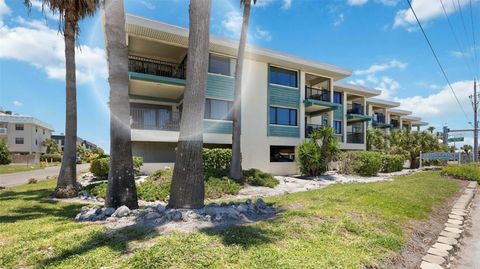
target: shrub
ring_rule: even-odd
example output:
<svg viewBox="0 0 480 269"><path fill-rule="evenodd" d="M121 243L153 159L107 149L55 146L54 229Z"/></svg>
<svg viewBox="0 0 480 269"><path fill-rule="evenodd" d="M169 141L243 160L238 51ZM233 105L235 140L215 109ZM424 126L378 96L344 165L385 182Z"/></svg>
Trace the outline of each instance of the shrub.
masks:
<svg viewBox="0 0 480 269"><path fill-rule="evenodd" d="M477 164L469 163L471 164L456 165L458 164L452 165L448 165L442 168L441 173L442 175L447 176L452 176L452 177L465 180L476 181L480 183L480 166Z"/></svg>
<svg viewBox="0 0 480 269"><path fill-rule="evenodd" d="M105 157L107 158L101 158L92 160L90 167L90 172L94 174L97 177L105 178L108 176L109 168L109 157ZM134 156L133 159L133 164L134 174L136 175L140 175L140 169L143 164L143 158L141 157Z"/></svg>
<svg viewBox="0 0 480 269"><path fill-rule="evenodd" d="M258 169L253 168L243 172L244 177L247 183L254 186L263 186L272 188L279 184L279 182L272 174L264 172Z"/></svg>
<svg viewBox="0 0 480 269"><path fill-rule="evenodd" d="M329 126L321 126L321 127L309 133L312 140L307 140L298 147L298 161L301 173L308 176L315 176L327 171L329 163L335 158L339 151L339 146L333 128Z"/></svg>
<svg viewBox="0 0 480 269"><path fill-rule="evenodd" d="M218 177L218 178L222 177L227 176L230 165L231 158L232 154L231 149L215 148L211 149L203 148L203 163L205 178L214 177Z"/></svg>
<svg viewBox="0 0 480 269"><path fill-rule="evenodd" d="M226 194L233 195L234 195L238 194L242 187L243 186L239 184L232 180L227 177L220 178L210 177L205 182L205 196L210 199L214 199L219 198Z"/></svg>
<svg viewBox="0 0 480 269"><path fill-rule="evenodd" d="M357 174L363 176L375 176L379 172L382 167L382 158L381 154L377 152L365 151L355 151L353 152L347 152L342 155L341 158L340 172L346 174Z"/></svg>
<svg viewBox="0 0 480 269"><path fill-rule="evenodd" d="M387 173L399 171L403 170L403 166L405 161L405 159L403 155L388 154L384 154L383 156L382 154L382 166L381 171Z"/></svg>
<svg viewBox="0 0 480 269"><path fill-rule="evenodd" d="M32 177L28 180L28 184L36 184L37 183L37 179L35 177Z"/></svg>
<svg viewBox="0 0 480 269"><path fill-rule="evenodd" d="M151 179L147 179L147 180L137 185L137 194L139 199L147 201L154 201L158 200L163 201L169 196L171 185L171 179L166 179L160 182L157 182Z"/></svg>
<svg viewBox="0 0 480 269"><path fill-rule="evenodd" d="M10 152L7 147L4 141L2 140L0 140L0 164L8 164L11 162L10 157Z"/></svg>
<svg viewBox="0 0 480 269"><path fill-rule="evenodd" d="M40 156L40 161L45 162L61 162L62 160L62 155L58 154L44 154Z"/></svg>
<svg viewBox="0 0 480 269"><path fill-rule="evenodd" d="M96 159L92 161L90 167L90 171L94 176L98 177L105 178L108 176L109 168L109 158L99 158L101 159Z"/></svg>
<svg viewBox="0 0 480 269"><path fill-rule="evenodd" d="M106 198L107 184L106 182L102 182L102 183L95 184L91 184L86 186L81 189L91 194L101 198Z"/></svg>

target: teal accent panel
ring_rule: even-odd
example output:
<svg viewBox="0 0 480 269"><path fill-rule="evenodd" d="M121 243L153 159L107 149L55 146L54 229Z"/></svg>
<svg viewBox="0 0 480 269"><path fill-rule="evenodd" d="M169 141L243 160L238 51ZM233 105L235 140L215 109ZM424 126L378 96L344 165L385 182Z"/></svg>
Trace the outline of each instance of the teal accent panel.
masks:
<svg viewBox="0 0 480 269"><path fill-rule="evenodd" d="M300 105L300 91L297 89L293 89L281 87L269 84L268 89L268 97L270 106L277 106L293 108L299 109Z"/></svg>
<svg viewBox="0 0 480 269"><path fill-rule="evenodd" d="M343 120L343 105L340 105L335 111L334 109L333 116L334 120L340 121Z"/></svg>
<svg viewBox="0 0 480 269"><path fill-rule="evenodd" d="M186 82L186 80L182 79L167 77L160 76L148 74L133 72L129 72L129 78L135 80L140 80L152 82L170 84L174 85L185 86Z"/></svg>
<svg viewBox="0 0 480 269"><path fill-rule="evenodd" d="M211 133L228 134L232 134L233 127L233 123L231 122L216 121L204 120L204 132L207 133Z"/></svg>
<svg viewBox="0 0 480 269"><path fill-rule="evenodd" d="M162 98L149 96L135 95L129 94L130 99L135 99L152 101L165 102L173 103L177 103L181 101L182 98L183 100L183 95L181 98L177 99Z"/></svg>
<svg viewBox="0 0 480 269"><path fill-rule="evenodd" d="M206 94L206 97L209 98L229 100L234 101L234 78L230 77L212 74L208 74Z"/></svg>
<svg viewBox="0 0 480 269"><path fill-rule="evenodd" d="M270 125L269 128L269 136L291 137L299 137L300 135L300 128L298 127L288 127L284 126Z"/></svg>

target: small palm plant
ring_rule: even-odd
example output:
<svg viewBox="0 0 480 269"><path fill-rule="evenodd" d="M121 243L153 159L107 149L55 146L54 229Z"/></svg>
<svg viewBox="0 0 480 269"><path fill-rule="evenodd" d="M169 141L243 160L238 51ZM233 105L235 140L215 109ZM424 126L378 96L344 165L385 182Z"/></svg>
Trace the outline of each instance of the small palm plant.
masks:
<svg viewBox="0 0 480 269"><path fill-rule="evenodd" d="M335 136L333 128L329 126L322 126L310 133L311 140L307 140L298 147L298 161L301 173L307 176L317 176L327 171L328 169L328 165L332 160L340 151L338 141Z"/></svg>

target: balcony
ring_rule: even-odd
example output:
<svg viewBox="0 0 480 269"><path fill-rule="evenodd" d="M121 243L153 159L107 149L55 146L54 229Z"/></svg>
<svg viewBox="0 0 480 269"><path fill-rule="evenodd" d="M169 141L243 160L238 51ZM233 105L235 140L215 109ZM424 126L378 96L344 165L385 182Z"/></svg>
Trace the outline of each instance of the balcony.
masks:
<svg viewBox="0 0 480 269"><path fill-rule="evenodd" d="M323 125L312 124L308 124L308 122L305 126L305 138L311 138L310 133L320 128Z"/></svg>
<svg viewBox="0 0 480 269"><path fill-rule="evenodd" d="M358 144L364 144L364 133L358 132L348 132L347 135L347 143Z"/></svg>
<svg viewBox="0 0 480 269"><path fill-rule="evenodd" d="M324 89L316 88L308 86L305 86L305 102L304 100L305 108L305 113L313 113L313 115L321 114L327 112L338 109L342 105L331 102L330 91Z"/></svg>
<svg viewBox="0 0 480 269"><path fill-rule="evenodd" d="M186 77L186 67L184 63L179 63L181 64L170 62L164 61L129 55L129 72L132 72L144 74L164 77L184 80Z"/></svg>
<svg viewBox="0 0 480 269"><path fill-rule="evenodd" d="M385 128L390 128L391 126L391 124L386 123L386 119L384 114L380 113L375 113L372 118L372 125L376 127Z"/></svg>
<svg viewBox="0 0 480 269"><path fill-rule="evenodd" d="M390 123L391 127L391 128L395 129L399 129L400 127L400 122L397 120L391 119Z"/></svg>
<svg viewBox="0 0 480 269"><path fill-rule="evenodd" d="M180 113L164 109L144 108L138 108L132 107L131 110L132 126L131 124L132 129L151 130L176 131L179 131L180 125Z"/></svg>
<svg viewBox="0 0 480 269"><path fill-rule="evenodd" d="M360 121L367 121L372 120L372 117L367 115L365 115L365 109L363 105L357 103L347 104L347 119L349 122Z"/></svg>

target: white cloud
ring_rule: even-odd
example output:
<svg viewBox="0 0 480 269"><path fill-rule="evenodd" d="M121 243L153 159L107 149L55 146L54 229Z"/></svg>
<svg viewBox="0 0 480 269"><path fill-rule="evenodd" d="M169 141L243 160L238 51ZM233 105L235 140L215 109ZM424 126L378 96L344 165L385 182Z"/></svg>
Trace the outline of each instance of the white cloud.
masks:
<svg viewBox="0 0 480 269"><path fill-rule="evenodd" d="M347 4L351 6L360 6L365 4L369 1L367 0L347 0Z"/></svg>
<svg viewBox="0 0 480 269"><path fill-rule="evenodd" d="M65 79L65 69L64 46L63 36L59 34L57 29L53 29L46 26L44 22L36 20L27 21L20 17L16 19L18 25L11 27L6 25L0 26L0 58L7 59L11 59L28 63L46 73L49 78L63 80ZM107 78L107 69L104 50L99 48L94 48L84 45L80 45L76 50L76 60L77 82L82 83L92 82L97 78Z"/></svg>
<svg viewBox="0 0 480 269"><path fill-rule="evenodd" d="M449 87L447 86L438 92L424 97L420 96L416 96L404 98L395 98L395 101L399 101L401 104L401 108L411 111L418 116L425 117L428 122L428 118L438 120L439 117L446 116L450 116L454 113L462 113L460 108ZM473 86L473 81L459 81L452 83L452 87L455 91L461 105L468 114L471 106L468 96L471 94ZM465 116L461 115L459 120L463 121Z"/></svg>
<svg viewBox="0 0 480 269"><path fill-rule="evenodd" d="M292 0L283 0L282 8L283 10L287 10L290 9L290 8L292 4Z"/></svg>
<svg viewBox="0 0 480 269"><path fill-rule="evenodd" d="M19 101L15 100L14 102L13 100L13 105L17 107L23 106L23 103Z"/></svg>
<svg viewBox="0 0 480 269"><path fill-rule="evenodd" d="M11 12L10 8L6 5L5 0L0 0L0 16L5 15L9 15Z"/></svg>
<svg viewBox="0 0 480 269"><path fill-rule="evenodd" d="M256 4L253 6L260 7L264 7L269 5L275 1L276 0L257 0Z"/></svg>
<svg viewBox="0 0 480 269"><path fill-rule="evenodd" d="M364 70L360 70L354 71L354 75L362 75L375 74L375 73L384 71L390 69L394 68L405 69L407 65L407 64L394 59L386 63L382 64L374 64L372 65L368 68Z"/></svg>
<svg viewBox="0 0 480 269"><path fill-rule="evenodd" d="M239 13L241 12L235 11L229 11L226 15L221 24L226 31L229 36L237 37L238 38L240 34L243 20L242 14Z"/></svg>
<svg viewBox="0 0 480 269"><path fill-rule="evenodd" d="M412 0L412 6L421 22L426 22L444 15L444 12L440 1L424 0ZM411 26L416 24L416 21L414 15L409 7L398 11L395 17L393 27L406 27L411 30L412 30ZM460 4L461 7L465 6L469 4L469 0L460 0L456 1L443 1L447 14L453 13L457 11L458 7L456 3Z"/></svg>
<svg viewBox="0 0 480 269"><path fill-rule="evenodd" d="M265 30L258 26L255 28L255 32L254 36L255 38L260 40L260 39L268 41L271 41L272 37L269 31Z"/></svg>
<svg viewBox="0 0 480 269"><path fill-rule="evenodd" d="M148 9L150 10L154 10L156 7L151 1L147 0L139 0L138 3L142 5Z"/></svg>
<svg viewBox="0 0 480 269"><path fill-rule="evenodd" d="M38 0L33 0L32 2L31 0L32 6L32 7L41 12L49 19L56 21L58 21L58 18L59 14L54 12L50 10L48 6L45 6L44 8L42 1Z"/></svg>
<svg viewBox="0 0 480 269"><path fill-rule="evenodd" d="M339 26L343 23L345 18L344 19L344 14L342 13L341 12L335 20L333 24L335 27Z"/></svg>
<svg viewBox="0 0 480 269"><path fill-rule="evenodd" d="M380 3L387 6L396 6L400 0L376 0L376 2Z"/></svg>

